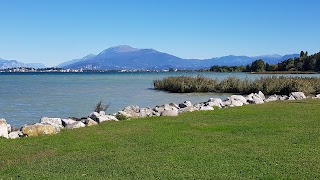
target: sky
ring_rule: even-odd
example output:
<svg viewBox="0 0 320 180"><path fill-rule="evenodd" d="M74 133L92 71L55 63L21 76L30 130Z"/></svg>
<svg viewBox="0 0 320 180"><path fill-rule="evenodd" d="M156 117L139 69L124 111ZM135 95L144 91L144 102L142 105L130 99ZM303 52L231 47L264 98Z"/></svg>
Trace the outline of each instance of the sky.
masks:
<svg viewBox="0 0 320 180"><path fill-rule="evenodd" d="M110 47L120 45L128 45L138 48L151 48L183 58L194 58L203 59L228 55L243 55L254 56L270 54L278 54L282 55L298 53L302 50L315 53L320 51L320 0L314 0L56 0L55 0L0 0L0 59L14 59L26 63L36 62L51 66L73 59L80 58L89 54L96 54Z"/></svg>

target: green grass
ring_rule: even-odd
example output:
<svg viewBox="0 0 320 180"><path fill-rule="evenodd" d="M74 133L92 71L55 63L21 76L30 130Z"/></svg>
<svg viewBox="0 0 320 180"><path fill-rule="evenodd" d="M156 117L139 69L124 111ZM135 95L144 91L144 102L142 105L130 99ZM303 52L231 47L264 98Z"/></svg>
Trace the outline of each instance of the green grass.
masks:
<svg viewBox="0 0 320 180"><path fill-rule="evenodd" d="M157 117L116 122L107 122L97 126L74 130L66 130L57 135L9 140L0 139L0 179L154 179L290 179L314 179L320 177L320 100L309 100L300 101L290 101L272 102L261 105L249 105L241 107L224 109L206 112L185 113L177 117Z"/></svg>

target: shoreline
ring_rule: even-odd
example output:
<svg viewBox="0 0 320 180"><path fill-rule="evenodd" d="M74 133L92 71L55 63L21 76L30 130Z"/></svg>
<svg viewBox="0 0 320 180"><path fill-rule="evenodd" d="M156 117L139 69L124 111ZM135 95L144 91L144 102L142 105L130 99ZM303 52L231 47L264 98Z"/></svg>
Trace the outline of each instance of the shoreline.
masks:
<svg viewBox="0 0 320 180"><path fill-rule="evenodd" d="M139 106L130 106L126 107L121 111L111 114L107 114L103 111L95 112L90 113L87 117L81 118L71 118L71 117L64 119L55 117L55 118L44 117L40 119L39 123L35 123L30 125L25 125L19 128L13 127L4 120L0 118L0 137L3 137L7 139L14 139L32 136L47 135L59 133L62 129L74 129L97 125L106 121L120 121L129 119L150 117L169 116L178 116L178 115L186 112L201 111L212 111L216 108L228 108L237 107L249 104L261 104L273 101L295 100L312 99L320 99L320 94L313 96L307 96L302 92L292 92L288 95L276 95L266 96L260 91L257 93L252 93L248 95L232 95L224 100L217 98L211 98L206 102L201 102L193 104L189 101L178 104L173 103L161 105L158 105L153 108L148 107L144 108L140 108Z"/></svg>

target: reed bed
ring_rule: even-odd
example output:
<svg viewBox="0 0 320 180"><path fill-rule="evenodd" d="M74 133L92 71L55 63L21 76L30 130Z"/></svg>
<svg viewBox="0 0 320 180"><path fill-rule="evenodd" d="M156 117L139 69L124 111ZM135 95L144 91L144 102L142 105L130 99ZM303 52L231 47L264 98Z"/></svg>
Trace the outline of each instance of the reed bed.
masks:
<svg viewBox="0 0 320 180"><path fill-rule="evenodd" d="M203 92L232 93L247 94L254 92L262 91L263 93L268 95L277 94L281 94L286 95L292 92L300 91L306 94L315 94L320 93L320 78L314 77L294 77L276 76L272 76L262 77L254 80L246 79L241 79L234 77L230 77L221 80L208 78L209 77L199 76L195 77L187 76L170 76L172 77L167 77L160 80L154 80L154 89L166 91L173 93L180 93Z"/></svg>

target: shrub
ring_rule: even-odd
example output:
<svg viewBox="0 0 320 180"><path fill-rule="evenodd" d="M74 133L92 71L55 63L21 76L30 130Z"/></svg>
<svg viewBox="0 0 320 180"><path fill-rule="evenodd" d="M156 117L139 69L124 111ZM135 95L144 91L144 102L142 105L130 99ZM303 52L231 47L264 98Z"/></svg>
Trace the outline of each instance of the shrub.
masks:
<svg viewBox="0 0 320 180"><path fill-rule="evenodd" d="M117 114L116 117L117 119L121 121L122 120L127 120L128 119L125 115L121 114Z"/></svg>
<svg viewBox="0 0 320 180"><path fill-rule="evenodd" d="M108 107L109 109L110 103L105 105L101 102L103 101L101 99L95 106L95 107L94 111L99 113L101 111L107 111Z"/></svg>

